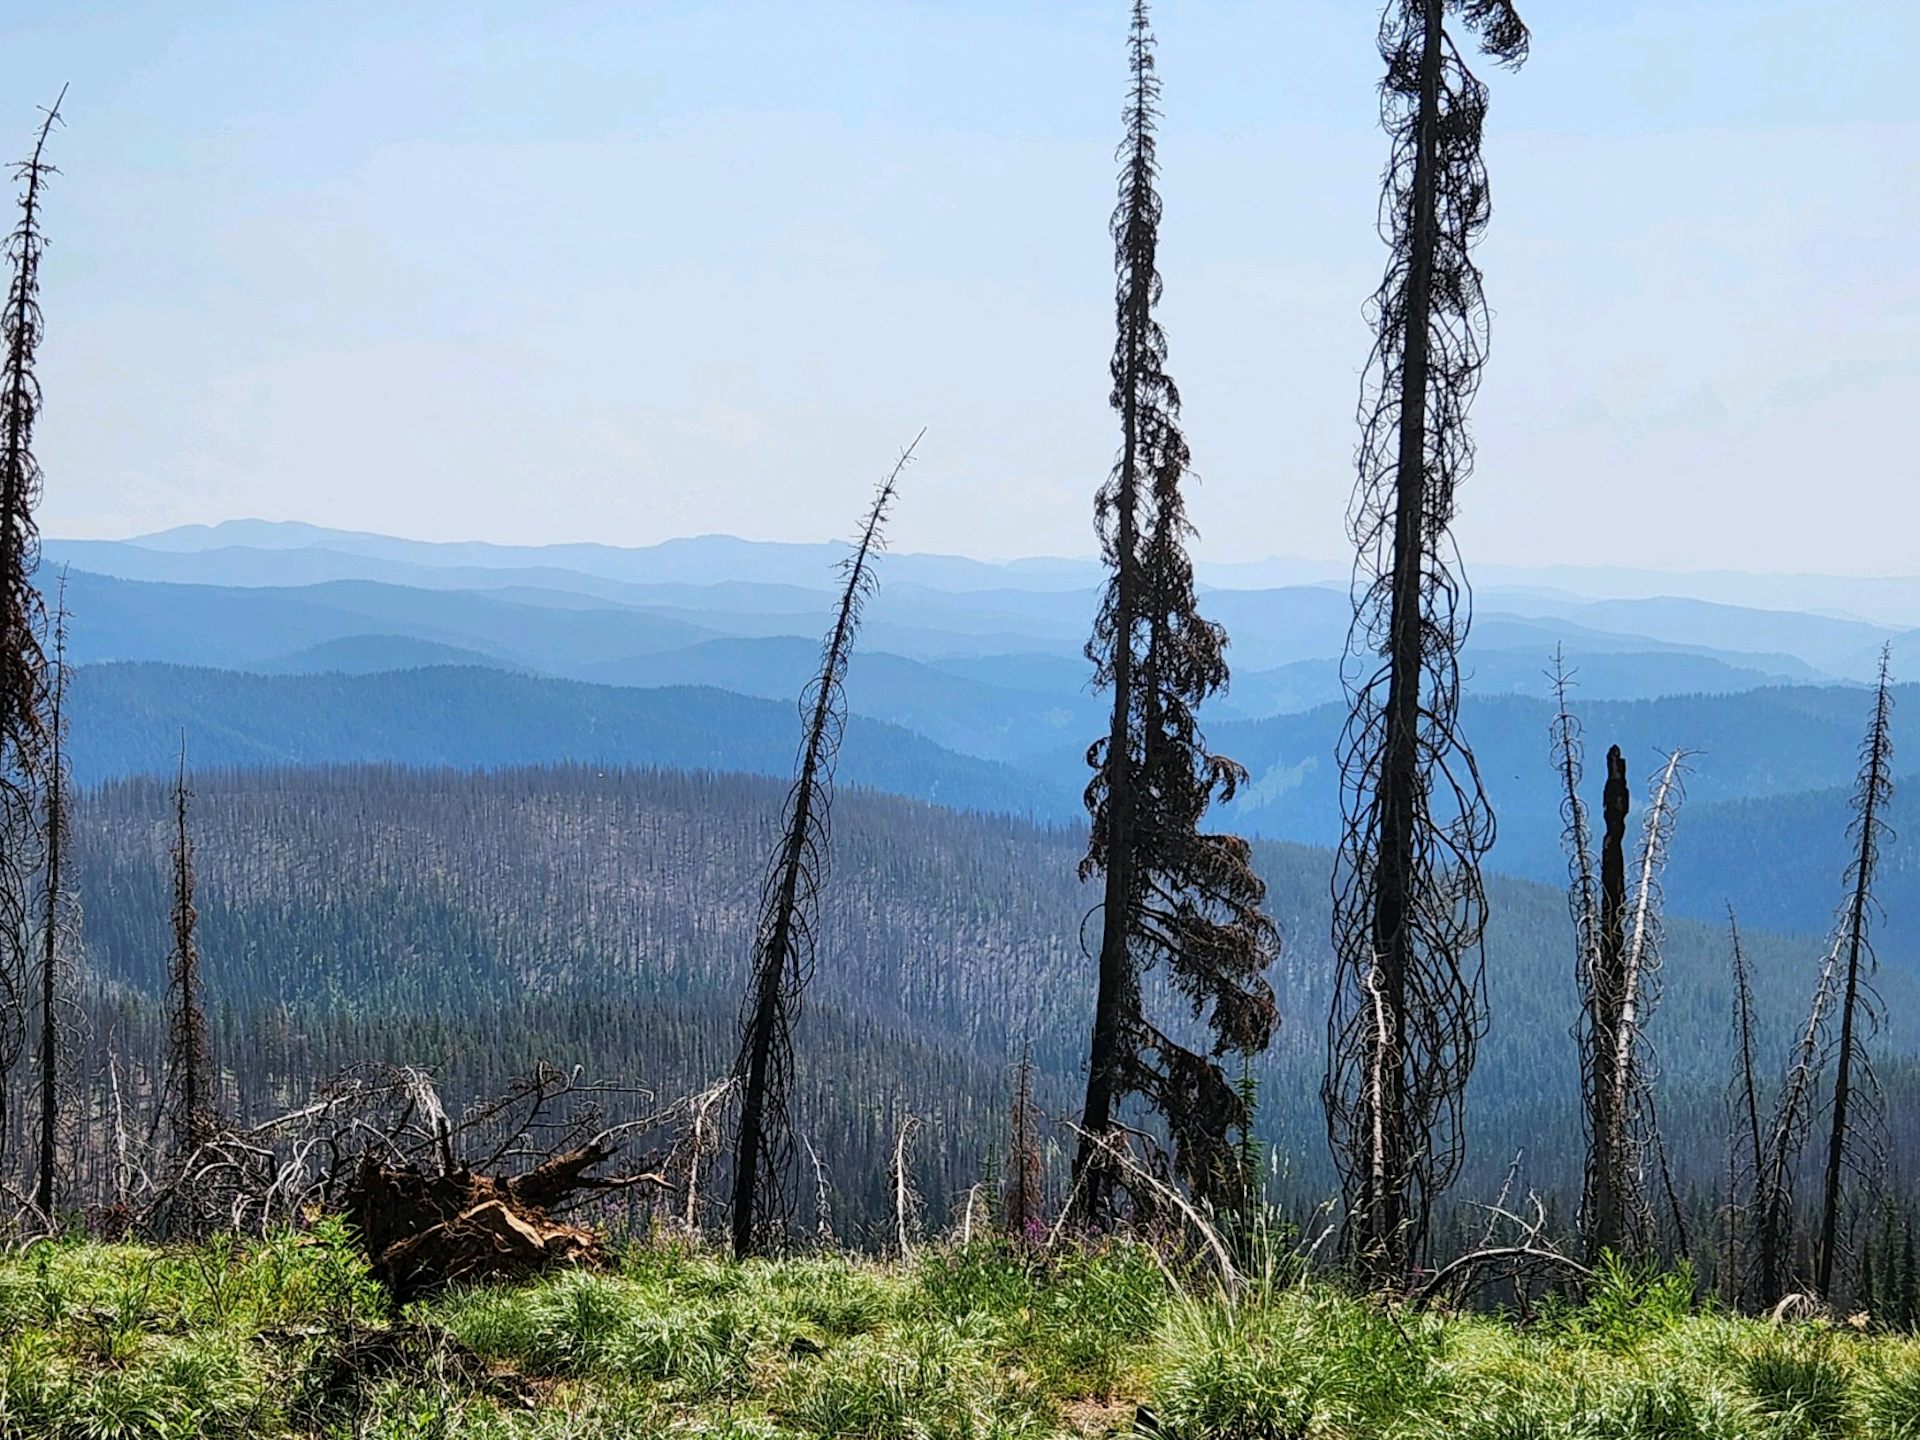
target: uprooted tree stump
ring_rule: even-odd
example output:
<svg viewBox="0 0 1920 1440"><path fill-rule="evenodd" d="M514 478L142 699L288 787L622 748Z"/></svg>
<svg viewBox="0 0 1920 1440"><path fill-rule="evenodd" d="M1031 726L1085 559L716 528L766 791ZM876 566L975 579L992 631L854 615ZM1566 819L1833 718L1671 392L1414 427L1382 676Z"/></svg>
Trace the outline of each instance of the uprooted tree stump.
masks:
<svg viewBox="0 0 1920 1440"><path fill-rule="evenodd" d="M398 1305L462 1282L520 1279L559 1267L599 1266L604 1260L603 1246L591 1231L555 1218L552 1209L578 1192L613 1188L630 1182L635 1177L604 1178L588 1173L612 1155L611 1146L592 1141L552 1158L523 1174L501 1177L478 1174L461 1164L435 1174L410 1165L388 1166L371 1154L364 1155L345 1196L346 1214L370 1259L373 1274Z"/></svg>

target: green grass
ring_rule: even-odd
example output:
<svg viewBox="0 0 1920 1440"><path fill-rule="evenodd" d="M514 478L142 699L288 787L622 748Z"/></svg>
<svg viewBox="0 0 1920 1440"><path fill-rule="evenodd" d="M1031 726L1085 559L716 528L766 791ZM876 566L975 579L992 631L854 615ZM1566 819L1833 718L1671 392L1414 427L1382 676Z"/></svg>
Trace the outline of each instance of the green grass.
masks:
<svg viewBox="0 0 1920 1440"><path fill-rule="evenodd" d="M171 1250L62 1241L0 1256L0 1436L5 1440L333 1436L389 1440L586 1440L590 1437L710 1437L714 1440L1009 1440L1131 1434L1181 1440L1920 1440L1920 1343L1818 1324L1775 1325L1694 1310L1687 1278L1608 1270L1582 1305L1552 1305L1524 1328L1493 1317L1392 1311L1319 1283L1267 1282L1239 1303L1178 1284L1151 1251L1118 1243L1029 1263L1002 1250L932 1251L905 1268L822 1255L740 1265L681 1243L630 1248L613 1272L564 1274L524 1286L464 1291L393 1317L337 1227L305 1235Z"/></svg>

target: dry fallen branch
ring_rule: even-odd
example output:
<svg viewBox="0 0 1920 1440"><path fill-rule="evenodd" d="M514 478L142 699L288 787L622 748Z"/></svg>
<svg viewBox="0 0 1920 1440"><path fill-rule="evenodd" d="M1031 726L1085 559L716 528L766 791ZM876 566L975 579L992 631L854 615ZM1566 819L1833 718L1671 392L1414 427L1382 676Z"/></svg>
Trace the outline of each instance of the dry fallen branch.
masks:
<svg viewBox="0 0 1920 1440"><path fill-rule="evenodd" d="M1485 1244L1446 1263L1413 1292L1413 1299L1422 1304L1444 1297L1458 1301L1490 1284L1505 1280L1519 1284L1548 1273L1569 1273L1586 1280L1593 1274L1589 1267L1560 1250L1546 1235L1546 1208L1536 1193L1528 1192L1532 1218L1523 1217L1498 1205L1482 1207L1490 1214L1489 1237L1501 1222L1513 1227L1514 1237L1505 1243Z"/></svg>
<svg viewBox="0 0 1920 1440"><path fill-rule="evenodd" d="M1172 1206L1186 1221L1210 1251L1227 1293L1237 1294L1242 1287L1242 1279L1226 1244L1215 1227L1179 1190L1153 1174L1132 1152L1130 1148L1120 1143L1111 1132L1097 1136L1069 1123L1070 1129L1099 1148L1131 1188L1136 1184L1157 1200Z"/></svg>

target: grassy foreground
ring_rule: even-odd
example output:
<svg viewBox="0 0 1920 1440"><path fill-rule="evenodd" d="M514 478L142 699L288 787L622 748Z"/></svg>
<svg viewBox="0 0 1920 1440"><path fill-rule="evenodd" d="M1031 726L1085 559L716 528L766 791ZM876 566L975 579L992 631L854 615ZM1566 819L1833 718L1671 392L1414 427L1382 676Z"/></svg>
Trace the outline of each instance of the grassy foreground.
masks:
<svg viewBox="0 0 1920 1440"><path fill-rule="evenodd" d="M1442 1440L1920 1437L1920 1343L1820 1325L1778 1326L1691 1311L1683 1281L1611 1276L1584 1306L1553 1309L1523 1329L1495 1319L1388 1311L1318 1284L1266 1284L1240 1303L1177 1291L1150 1251L1118 1245L1029 1264L990 1248L929 1253L904 1268L827 1256L740 1265L678 1245L632 1248L612 1274L568 1274L523 1287L468 1291L392 1318L338 1228L303 1235L171 1250L66 1241L0 1257L0 1434L9 1440L125 1437L857 1437L861 1440L977 1440L1090 1435L1283 1440L1379 1436Z"/></svg>

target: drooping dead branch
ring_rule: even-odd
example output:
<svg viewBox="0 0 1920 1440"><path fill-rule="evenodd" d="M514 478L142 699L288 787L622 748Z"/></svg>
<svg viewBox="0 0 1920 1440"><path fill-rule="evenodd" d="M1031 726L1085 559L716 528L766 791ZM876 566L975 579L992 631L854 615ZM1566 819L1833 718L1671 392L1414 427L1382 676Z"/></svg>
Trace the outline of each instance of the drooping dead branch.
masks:
<svg viewBox="0 0 1920 1440"><path fill-rule="evenodd" d="M1528 1193L1531 1215L1524 1217L1499 1205L1485 1207L1490 1218L1484 1243L1439 1267L1413 1294L1420 1304L1444 1298L1457 1302L1493 1283L1507 1283L1519 1287L1544 1276L1571 1275L1587 1280L1594 1272L1586 1265L1561 1251L1549 1235L1546 1208L1537 1194ZM1506 1231L1496 1240L1496 1231Z"/></svg>
<svg viewBox="0 0 1920 1440"><path fill-rule="evenodd" d="M1508 0L1391 0L1380 25L1382 119L1393 143L1381 205L1381 228L1391 250L1388 272L1370 307L1376 335L1362 405L1363 438L1350 528L1356 547L1355 616L1343 671L1352 711L1340 745L1344 828L1335 887L1336 984L1325 1089L1330 1139L1344 1180L1346 1253L1379 1284L1403 1285L1424 1245L1432 1200L1456 1176L1462 1155L1461 1099L1486 1019L1482 938L1487 910L1479 863L1492 841L1492 818L1459 723L1459 656L1471 611L1450 535L1458 489L1473 461L1466 421L1485 353L1487 314L1471 249L1491 216L1481 140L1488 94L1445 29L1448 12L1458 13L1498 63L1517 66L1526 54L1528 33Z"/></svg>
<svg viewBox="0 0 1920 1440"><path fill-rule="evenodd" d="M1242 1278L1232 1258L1231 1250L1215 1225L1176 1187L1168 1183L1134 1155L1118 1132L1111 1131L1100 1135L1069 1125L1081 1138L1100 1147L1118 1172L1126 1176L1128 1184L1152 1195L1181 1217L1207 1248L1227 1293L1238 1294L1242 1286Z"/></svg>
<svg viewBox="0 0 1920 1440"><path fill-rule="evenodd" d="M681 1223L688 1235L699 1235L702 1230L700 1208L703 1191L702 1165L716 1151L721 1140L721 1110L738 1092L737 1080L730 1076L690 1099L690 1121L685 1138L669 1163L669 1170L678 1174L684 1185L684 1202Z"/></svg>
<svg viewBox="0 0 1920 1440"><path fill-rule="evenodd" d="M834 1230L832 1214L831 1189L826 1171L811 1140L802 1135L802 1141L813 1173L815 1185L815 1241L823 1251L831 1252L838 1248L838 1240Z"/></svg>
<svg viewBox="0 0 1920 1440"><path fill-rule="evenodd" d="M882 483L866 516L858 546L843 565L844 584L835 621L823 648L821 670L801 699L805 728L794 782L787 798L783 835L771 859L756 930L750 977L743 1003L740 1047L734 1073L741 1085L742 1103L735 1149L731 1223L733 1251L741 1257L784 1240L792 1215L793 1130L790 1109L793 1058L791 1033L814 962L817 903L830 855L830 817L835 763L845 721L844 678L865 603L877 583L872 564L884 544L884 526L899 480L921 438L916 435Z"/></svg>
<svg viewBox="0 0 1920 1440"><path fill-rule="evenodd" d="M893 1151L890 1168L895 1224L896 1254L901 1261L909 1261L912 1255L912 1233L918 1216L919 1202L911 1181L909 1170L909 1145L919 1122L917 1115L909 1114L903 1118Z"/></svg>

